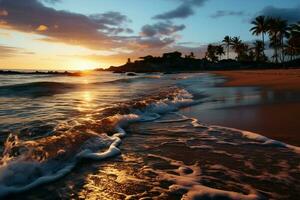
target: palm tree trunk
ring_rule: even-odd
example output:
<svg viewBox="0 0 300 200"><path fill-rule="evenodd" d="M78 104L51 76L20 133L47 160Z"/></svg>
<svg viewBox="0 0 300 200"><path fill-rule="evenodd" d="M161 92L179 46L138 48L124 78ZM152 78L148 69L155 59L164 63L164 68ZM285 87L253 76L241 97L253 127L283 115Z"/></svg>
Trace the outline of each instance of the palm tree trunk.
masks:
<svg viewBox="0 0 300 200"><path fill-rule="evenodd" d="M229 45L227 45L227 61L229 58Z"/></svg>
<svg viewBox="0 0 300 200"><path fill-rule="evenodd" d="M264 49L265 51L265 44L264 33L263 31L262 35L263 49L263 55L265 55Z"/></svg>
<svg viewBox="0 0 300 200"><path fill-rule="evenodd" d="M275 55L275 61L277 65L278 63L278 47L277 36L275 33L275 42L274 40L275 44L275 48L274 46L275 53L274 57Z"/></svg>
<svg viewBox="0 0 300 200"><path fill-rule="evenodd" d="M282 57L282 62L286 61L285 60L284 46L284 36L282 36L281 41Z"/></svg>

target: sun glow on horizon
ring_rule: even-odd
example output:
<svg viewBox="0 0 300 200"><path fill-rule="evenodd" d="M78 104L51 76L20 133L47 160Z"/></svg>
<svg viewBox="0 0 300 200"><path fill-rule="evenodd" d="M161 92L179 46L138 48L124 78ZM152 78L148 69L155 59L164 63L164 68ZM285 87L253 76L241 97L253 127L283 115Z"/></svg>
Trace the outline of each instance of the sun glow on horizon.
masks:
<svg viewBox="0 0 300 200"><path fill-rule="evenodd" d="M93 62L88 60L73 60L75 61L71 61L70 65L69 63L70 68L72 68L74 70L83 71L87 71L92 70L96 68L99 68L100 64L98 63Z"/></svg>

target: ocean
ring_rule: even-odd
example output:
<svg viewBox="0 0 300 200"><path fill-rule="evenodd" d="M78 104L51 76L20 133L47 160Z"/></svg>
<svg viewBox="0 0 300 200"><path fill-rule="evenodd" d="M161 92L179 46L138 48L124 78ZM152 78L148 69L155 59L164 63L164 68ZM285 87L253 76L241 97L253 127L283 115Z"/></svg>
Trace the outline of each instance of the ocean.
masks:
<svg viewBox="0 0 300 200"><path fill-rule="evenodd" d="M214 199L300 199L300 148L252 132L239 130L234 127L224 127L202 122L201 117L195 110L211 106L217 109L220 102L230 105L241 105L259 102L258 88L251 87L237 88L220 87L225 80L221 77L207 73L155 74L140 74L136 76L129 76L107 72L94 72L78 77L55 75L0 75L0 149L1 153L0 168L0 199Z"/></svg>

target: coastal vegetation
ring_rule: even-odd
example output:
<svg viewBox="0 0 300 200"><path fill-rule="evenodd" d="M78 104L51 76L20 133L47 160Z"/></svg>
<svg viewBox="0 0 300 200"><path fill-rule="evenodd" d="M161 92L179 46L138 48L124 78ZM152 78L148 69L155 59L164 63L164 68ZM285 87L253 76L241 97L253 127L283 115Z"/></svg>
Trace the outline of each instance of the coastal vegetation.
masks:
<svg viewBox="0 0 300 200"><path fill-rule="evenodd" d="M205 57L201 59L197 59L192 51L189 55L184 55L177 51L163 54L161 57L157 57L150 55L141 57L133 63L129 57L127 64L117 67L113 66L106 70L117 72L126 72L130 71L137 72L165 72L203 70L220 70L269 68L277 68L300 67L300 21L290 25L285 19L263 16L258 16L251 22L252 28L249 30L251 34L260 38L253 41L244 41L238 36L225 36L221 43L209 44L208 43Z"/></svg>

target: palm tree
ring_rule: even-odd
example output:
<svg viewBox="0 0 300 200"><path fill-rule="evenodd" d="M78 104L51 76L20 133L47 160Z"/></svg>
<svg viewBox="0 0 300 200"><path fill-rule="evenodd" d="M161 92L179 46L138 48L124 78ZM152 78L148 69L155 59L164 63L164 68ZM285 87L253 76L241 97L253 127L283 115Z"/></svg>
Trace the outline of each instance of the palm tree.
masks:
<svg viewBox="0 0 300 200"><path fill-rule="evenodd" d="M291 40L288 40L287 45L285 47L284 53L289 56L290 56L290 61L291 61L293 60L295 55L296 55L297 50L294 45L292 41L291 43Z"/></svg>
<svg viewBox="0 0 300 200"><path fill-rule="evenodd" d="M232 48L237 55L237 59L239 57L240 49L242 42L239 37L233 37L231 40L231 42Z"/></svg>
<svg viewBox="0 0 300 200"><path fill-rule="evenodd" d="M299 55L300 53L300 22L293 24L291 24L288 29L288 35L287 33L288 38L287 43L285 50L288 55L290 55L290 59L293 60L295 56Z"/></svg>
<svg viewBox="0 0 300 200"><path fill-rule="evenodd" d="M269 21L269 30L270 42L270 46L274 48L274 57L277 64L279 55L278 54L278 50L281 50L281 61L284 62L284 39L288 34L287 29L288 31L288 28L287 21L279 18L270 18Z"/></svg>
<svg viewBox="0 0 300 200"><path fill-rule="evenodd" d="M257 40L252 44L254 45L253 50L254 50L255 60L258 61L263 61L265 56L264 55L264 48L263 44L264 45L262 41L261 40Z"/></svg>
<svg viewBox="0 0 300 200"><path fill-rule="evenodd" d="M214 62L217 62L218 61L218 57L216 55L216 46L210 44L207 46L206 59L207 57L210 61Z"/></svg>
<svg viewBox="0 0 300 200"><path fill-rule="evenodd" d="M223 42L227 49L227 59L229 59L229 52L231 43L231 39L233 39L229 36L225 36L222 42Z"/></svg>
<svg viewBox="0 0 300 200"><path fill-rule="evenodd" d="M263 49L263 53L264 53L265 47L265 39L264 37L265 35L268 31L269 26L268 25L268 19L264 16L259 16L255 18L256 19L251 22L251 24L254 26L249 30L253 33L252 34L257 36L260 35L262 36Z"/></svg>
<svg viewBox="0 0 300 200"><path fill-rule="evenodd" d="M249 60L249 56L248 54L249 50L249 46L247 44L243 43L241 43L238 50L238 60L240 61L244 61Z"/></svg>
<svg viewBox="0 0 300 200"><path fill-rule="evenodd" d="M278 31L280 41L281 49L281 61L284 62L285 55L284 52L284 40L288 35L288 24L286 20L279 20L278 23L279 33Z"/></svg>
<svg viewBox="0 0 300 200"><path fill-rule="evenodd" d="M216 55L219 56L220 60L221 58L221 56L225 54L224 49L222 45L218 45L217 47L216 45Z"/></svg>
<svg viewBox="0 0 300 200"><path fill-rule="evenodd" d="M276 60L275 61L277 64L278 62L278 52L279 48L281 45L281 39L279 37L279 30L280 32L279 24L280 19L278 18L269 18L268 21L268 32L270 40L270 47L273 47L274 49L274 55L271 57Z"/></svg>

